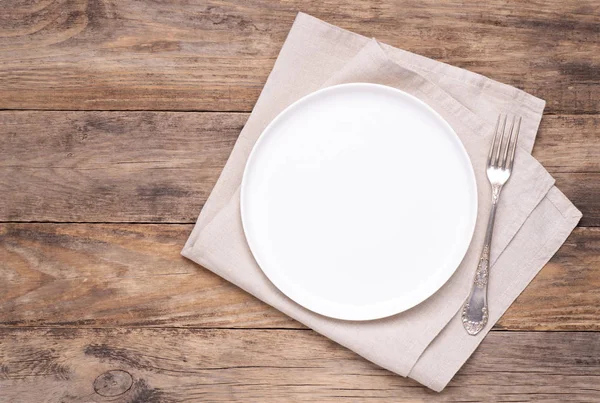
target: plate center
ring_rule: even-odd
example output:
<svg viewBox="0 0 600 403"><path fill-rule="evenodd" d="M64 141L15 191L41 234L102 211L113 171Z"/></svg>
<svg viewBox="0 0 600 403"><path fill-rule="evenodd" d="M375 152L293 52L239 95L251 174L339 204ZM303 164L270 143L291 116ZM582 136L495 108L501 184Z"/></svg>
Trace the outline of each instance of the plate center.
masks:
<svg viewBox="0 0 600 403"><path fill-rule="evenodd" d="M449 126L425 104L406 94L387 87L363 84L353 84L327 88L289 107L268 127L255 147L245 172L242 196L242 211L244 227L250 247L262 270L279 289L300 304L319 313L340 318L353 310L364 316L380 316L383 309L387 315L396 313L425 299L447 280L461 261L472 236L476 198L472 168L460 141Z"/></svg>

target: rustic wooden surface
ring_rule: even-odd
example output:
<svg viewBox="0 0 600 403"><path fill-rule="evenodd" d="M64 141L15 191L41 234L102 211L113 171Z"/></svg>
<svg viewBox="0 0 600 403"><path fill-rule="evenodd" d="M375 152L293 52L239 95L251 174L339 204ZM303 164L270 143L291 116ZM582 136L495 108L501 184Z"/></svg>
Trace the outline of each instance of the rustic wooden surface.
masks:
<svg viewBox="0 0 600 403"><path fill-rule="evenodd" d="M11 194L0 199L0 221L95 222L150 222L193 223L212 188L247 117L248 113L94 112L0 111L0 167L0 178L19 178L19 180L0 180L0 194ZM600 226L600 160L597 156L600 149L600 115L549 115L543 119L534 154L556 179L557 185L578 207L584 214L581 225Z"/></svg>
<svg viewBox="0 0 600 403"><path fill-rule="evenodd" d="M600 108L600 3L596 1L465 2L456 0L349 1L191 0L4 0L0 17L0 402L322 401L600 401L600 227ZM439 395L371 364L281 314L204 269L180 257L179 252L259 94L297 11L304 11L335 24L400 47L481 73L547 99L547 107L533 155L555 176L558 187L585 213L579 227L509 310L444 392Z"/></svg>
<svg viewBox="0 0 600 403"><path fill-rule="evenodd" d="M211 402L365 402L431 401L435 399L466 402L502 401L556 400L597 401L600 383L599 348L596 334L588 332L549 333L531 332L492 332L446 390L439 395L406 378L400 377L382 369L311 331L304 330L192 329L172 328L168 329L128 328L124 329L40 328L0 329L3 344L0 355L3 365L0 374L3 396L6 401L57 402L171 402L188 401Z"/></svg>
<svg viewBox="0 0 600 403"><path fill-rule="evenodd" d="M269 328L304 328L296 322L238 289L226 281L180 256L181 246L191 231L192 225L122 224L11 224L4 225L1 233L0 260L5 265L0 274L9 281L0 284L0 326L135 326ZM511 330L600 330L600 228L578 228L498 323L496 328Z"/></svg>
<svg viewBox="0 0 600 403"><path fill-rule="evenodd" d="M292 0L284 1L260 0L229 1L217 0L181 0L145 2L129 0L4 0L9 2L0 17L0 56L2 60L0 103L10 109L195 110L226 111L246 111L251 110L297 12L301 10L340 26L396 46L463 67L522 88L548 100L548 111L554 113L597 113L600 105L600 84L597 79L599 56L597 52L600 5L596 0L579 1L539 0L511 4L501 0L468 3L459 0L345 1Z"/></svg>

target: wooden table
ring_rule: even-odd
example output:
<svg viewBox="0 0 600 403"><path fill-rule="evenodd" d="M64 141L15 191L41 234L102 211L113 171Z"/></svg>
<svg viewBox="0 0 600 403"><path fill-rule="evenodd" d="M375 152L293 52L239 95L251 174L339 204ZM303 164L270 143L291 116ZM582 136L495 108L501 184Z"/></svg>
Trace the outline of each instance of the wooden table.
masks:
<svg viewBox="0 0 600 403"><path fill-rule="evenodd" d="M471 401L575 400L600 401L600 20L599 1L533 1L514 4L499 0L480 2L447 1L221 0L3 0L0 15L0 396L0 402L168 402L172 401L323 402L428 400ZM288 318L178 254L258 96L296 14L300 10L367 36L510 83L548 101L533 155L552 173L559 188L584 212L580 226L513 305L444 392L440 395L381 369Z"/></svg>

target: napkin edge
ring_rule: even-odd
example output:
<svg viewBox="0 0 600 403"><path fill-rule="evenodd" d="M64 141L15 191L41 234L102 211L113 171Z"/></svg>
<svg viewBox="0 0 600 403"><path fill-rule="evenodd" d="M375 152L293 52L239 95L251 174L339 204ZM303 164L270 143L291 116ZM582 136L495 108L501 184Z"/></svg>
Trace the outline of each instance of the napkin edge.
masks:
<svg viewBox="0 0 600 403"><path fill-rule="evenodd" d="M552 235L540 248L536 254L530 261L529 265L540 265L539 269L533 273L521 291L508 303L507 307L502 314L508 309L539 273L556 253L576 227L583 215L572 202L554 185L548 192L546 197L551 204L556 208L563 218L563 223ZM473 354L491 330L491 325L481 333L473 338L476 342L470 351L455 369L448 372L442 376L438 375L432 379L428 378L426 374L418 372L418 368L413 367L408 375L408 377L437 392L441 392L447 386L457 373ZM460 320L460 312L459 312L450 320Z"/></svg>

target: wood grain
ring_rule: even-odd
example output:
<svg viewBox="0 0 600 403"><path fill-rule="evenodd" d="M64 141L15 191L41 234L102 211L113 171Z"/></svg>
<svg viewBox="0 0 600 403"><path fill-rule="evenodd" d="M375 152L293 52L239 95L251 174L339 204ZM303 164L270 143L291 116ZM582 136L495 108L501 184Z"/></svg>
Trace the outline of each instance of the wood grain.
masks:
<svg viewBox="0 0 600 403"><path fill-rule="evenodd" d="M441 395L430 391L411 380L397 376L370 363L342 347L311 331L293 330L110 329L36 329L0 329L1 388L4 402L136 402L143 403L184 401L225 402L237 401L282 402L304 401L309 402L358 401L378 402L419 401L566 401L591 402L600 400L600 333L492 332ZM108 371L114 386L110 389L97 389ZM110 394L103 397L96 390Z"/></svg>
<svg viewBox="0 0 600 403"><path fill-rule="evenodd" d="M181 257L179 253L191 229L192 225L60 224L6 224L0 230L0 277L6 281L0 282L0 326L170 326L261 328L302 328L304 327L210 272ZM558 252L497 324L497 328L515 330L600 330L600 228L582 228L576 230Z"/></svg>
<svg viewBox="0 0 600 403"><path fill-rule="evenodd" d="M228 1L184 0L141 2L133 0L50 0L38 1L4 0L0 20L0 108L13 109L250 111L254 104L296 15L301 10L342 27L408 50L471 70L523 89L548 101L547 110L552 113L598 113L600 109L600 4L596 1L538 0L515 4L499 0L480 2L423 0L389 1L350 1L293 0L282 2L263 0Z"/></svg>
<svg viewBox="0 0 600 403"><path fill-rule="evenodd" d="M139 112L133 113L110 112L10 112L0 112L0 220L6 221L159 222L194 222L219 175L238 135L247 118L247 114L217 113L204 114Z"/></svg>
<svg viewBox="0 0 600 403"><path fill-rule="evenodd" d="M239 113L106 112L56 112L4 111L0 113L0 221L101 222L152 222L191 223L195 221L219 174L248 115ZM600 226L600 159L595 157L600 147L600 115L550 115L543 118L534 155L556 178L558 186L584 214L580 226Z"/></svg>

